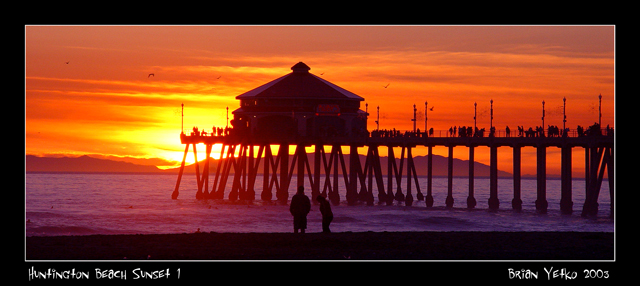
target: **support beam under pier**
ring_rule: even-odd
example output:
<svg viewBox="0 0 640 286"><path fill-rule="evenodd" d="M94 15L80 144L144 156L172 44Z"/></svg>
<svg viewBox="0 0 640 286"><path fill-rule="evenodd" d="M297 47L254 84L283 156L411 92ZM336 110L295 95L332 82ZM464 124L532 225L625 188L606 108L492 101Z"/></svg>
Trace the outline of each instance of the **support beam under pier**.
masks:
<svg viewBox="0 0 640 286"><path fill-rule="evenodd" d="M452 208L454 203L454 200L452 194L452 190L453 168L453 146L449 145L448 148L448 188L447 197L445 201L446 207L448 208Z"/></svg>
<svg viewBox="0 0 640 286"><path fill-rule="evenodd" d="M572 148L569 146L563 146L561 150L561 195L560 206L562 214L570 214L573 212L572 205L573 207L572 196Z"/></svg>
<svg viewBox="0 0 640 286"><path fill-rule="evenodd" d="M173 193L172 194L172 199L177 199L179 195L179 188L185 165L186 155L187 157L189 146L189 144L186 144L182 162L181 163L181 167L180 167L178 176L175 188Z"/></svg>
<svg viewBox="0 0 640 286"><path fill-rule="evenodd" d="M467 208L471 209L475 207L477 204L476 200L474 196L474 168L475 164L474 159L474 146L469 146L469 194L467 200Z"/></svg>
<svg viewBox="0 0 640 286"><path fill-rule="evenodd" d="M590 146L588 149L590 153L588 163L589 178L586 190L585 200L582 212L582 216L597 216L598 210L598 198L602 182L604 178L605 168L608 168L610 194L610 198L613 199L614 195L613 190L613 169L614 160L613 155L613 147L606 147ZM613 202L612 200L611 212L610 216L613 216Z"/></svg>
<svg viewBox="0 0 640 286"><path fill-rule="evenodd" d="M547 211L548 203L546 199L546 146L542 145L537 146L537 199L535 203L537 211L541 213L546 213Z"/></svg>
<svg viewBox="0 0 640 286"><path fill-rule="evenodd" d="M358 197L357 187L358 183L358 169L360 169L359 155L357 152L357 145L350 145L350 152L349 159L350 157L349 166L349 184L346 185L347 190L346 191L346 199L348 205L355 205L357 201Z"/></svg>
<svg viewBox="0 0 640 286"><path fill-rule="evenodd" d="M288 143L284 143L279 146L278 156L280 160L280 184L276 191L276 199L280 202L285 204L288 200L289 177L289 147Z"/></svg>
<svg viewBox="0 0 640 286"><path fill-rule="evenodd" d="M497 146L493 144L490 148L490 196L488 201L489 209L491 210L495 210L499 209L498 188L497 164Z"/></svg>
<svg viewBox="0 0 640 286"><path fill-rule="evenodd" d="M316 199L319 194L320 196L320 188L321 166L321 156L324 157L324 151L323 153L324 146L320 144L316 144L315 146L314 159L314 178L312 186L312 196L311 200L316 204L317 203Z"/></svg>
<svg viewBox="0 0 640 286"><path fill-rule="evenodd" d="M429 208L433 206L434 201L432 193L432 161L433 157L432 146L428 146L428 164L427 169L428 167L427 174L427 194L425 198L425 202L427 207L429 207Z"/></svg>
<svg viewBox="0 0 640 286"><path fill-rule="evenodd" d="M512 200L512 208L519 211L522 210L521 189L521 146L515 145L513 148L513 173L514 193L514 197Z"/></svg>

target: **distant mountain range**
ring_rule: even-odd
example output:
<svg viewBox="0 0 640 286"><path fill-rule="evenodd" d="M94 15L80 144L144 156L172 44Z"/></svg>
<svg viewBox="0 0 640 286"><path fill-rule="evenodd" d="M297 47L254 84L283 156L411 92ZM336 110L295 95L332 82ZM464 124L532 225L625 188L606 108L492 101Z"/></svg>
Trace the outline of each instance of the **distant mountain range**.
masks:
<svg viewBox="0 0 640 286"><path fill-rule="evenodd" d="M41 157L30 155L26 155L25 158L26 172L73 172L96 173L103 172L107 173L116 172L122 172L129 173L134 172L138 173L143 172L162 172L162 170L154 166L144 165L139 165L127 162L116 161L112 160L95 158L84 155L79 157Z"/></svg>
<svg viewBox="0 0 640 286"><path fill-rule="evenodd" d="M100 159L87 156L73 157L62 157L58 158L50 157L41 157L30 155L25 155L26 172L73 172L98 173L177 173L179 168L161 170L155 166L134 164L135 163L104 159ZM447 176L448 166L448 158L433 154L433 176ZM453 176L460 177L464 177L468 176L468 171L469 161L453 158ZM427 169L428 157L426 156L414 156L414 163L416 166L416 172L418 176L427 176ZM476 177L488 177L490 174L489 166L475 161L474 166L474 173ZM387 157L381 157L382 174L386 175L387 171ZM217 160L213 159L210 162L210 174L214 174L217 167ZM185 172L190 173L195 173L195 164L185 166ZM498 170L498 177L513 177L510 173ZM313 155L307 156L310 161L310 167L313 168ZM363 167L366 156L360 155L360 162ZM345 162L348 170L349 164L348 155L345 155ZM202 171L204 167L204 162L199 162L199 169ZM406 164L403 172L406 176ZM399 164L399 159L396 159L396 164ZM260 174L263 168L260 168Z"/></svg>

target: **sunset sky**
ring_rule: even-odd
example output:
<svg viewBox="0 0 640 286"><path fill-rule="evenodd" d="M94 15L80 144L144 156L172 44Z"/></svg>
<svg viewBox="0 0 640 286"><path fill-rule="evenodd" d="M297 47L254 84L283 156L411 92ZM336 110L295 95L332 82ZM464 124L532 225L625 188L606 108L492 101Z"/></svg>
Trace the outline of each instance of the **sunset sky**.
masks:
<svg viewBox="0 0 640 286"><path fill-rule="evenodd" d="M365 98L369 106L369 130L375 129L376 106L380 106L380 129L412 129L413 103L418 107L419 128L424 129L424 101L435 109L428 112L428 125L438 131L454 126L473 126L474 102L478 103L478 127L489 129L489 107L493 98L494 124L499 131L508 126L514 131L517 126L532 127L541 125L542 101L545 100L545 125L562 126L562 98L566 97L567 126L573 130L579 125L586 127L598 121L598 95L602 94L602 125L614 127L615 68L615 26L25 26L25 154L79 156L84 154L139 158L153 158L181 161L184 148L179 139L181 125L180 106L183 102L185 132L195 126L204 129L226 126L226 106L232 111L239 106L236 96L288 73L295 63L302 61L312 68L310 72ZM535 174L535 148L523 148L523 174ZM559 174L560 149L549 147L547 165L548 174ZM511 172L511 148L499 148L499 169ZM584 149L574 148L574 176L581 176L584 168ZM475 160L489 164L488 148L478 147ZM454 158L468 159L468 148L455 148ZM426 155L426 148L417 148L413 155ZM436 154L446 155L446 148L435 148Z"/></svg>

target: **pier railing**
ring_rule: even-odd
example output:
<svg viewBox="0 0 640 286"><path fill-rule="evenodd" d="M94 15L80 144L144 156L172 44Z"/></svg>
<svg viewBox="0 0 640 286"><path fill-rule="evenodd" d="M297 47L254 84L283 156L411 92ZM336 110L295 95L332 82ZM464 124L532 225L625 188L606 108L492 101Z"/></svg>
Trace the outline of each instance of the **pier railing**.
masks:
<svg viewBox="0 0 640 286"><path fill-rule="evenodd" d="M350 134L330 136L331 137L342 138L346 137L355 138L431 138L453 138L457 137L462 138L477 138L496 137L500 138L525 137L529 138L542 137L560 137L571 138L593 136L614 136L614 128L606 128L604 129L591 129L583 131L579 131L575 129L563 131L544 129L537 130L529 129L520 131L518 130L497 130L493 132L483 131L470 133L448 130L432 130L427 132L408 130L398 130L394 129L388 130L375 130L364 132L358 135L348 135ZM202 131L190 132L188 135L183 133L182 136L195 137L218 137L237 136L242 135L235 132L231 127L227 131L221 134L212 132ZM313 137L296 134L291 136L298 138Z"/></svg>
<svg viewBox="0 0 640 286"><path fill-rule="evenodd" d="M547 129L535 131L536 130L527 130L520 132L517 130L512 130L508 131L504 130L495 130L492 135L489 131L480 132L472 134L473 135L462 134L457 131L441 130L435 130L427 132L415 132L412 130L395 130L397 135L388 136L379 133L375 130L371 131L369 137L380 137L384 138L395 137L417 137L421 138L428 137L499 137L507 138L512 137L573 137L596 136L600 135L603 136L613 136L614 129L602 129L593 133L582 132L581 133L574 129L563 132L561 131L556 133Z"/></svg>
<svg viewBox="0 0 640 286"><path fill-rule="evenodd" d="M294 145L298 144L309 145L319 144L328 145L361 145L415 146L419 145L430 146L440 145L445 146L539 146L541 145L561 147L567 145L586 147L592 145L612 145L614 137L613 129L598 130L587 132L580 132L573 130L560 134L548 133L548 130L526 133L517 131L508 133L504 130L498 130L493 133L479 133L472 136L463 135L445 130L437 130L427 133L408 130L377 130L350 136L305 136L297 134L281 135L272 137L266 136L253 136L249 134L235 132L231 129L222 135L200 132L192 132L188 135L183 133L180 136L182 144L192 144L196 143L213 144L221 143L226 144L240 144L244 143L263 144L289 144Z"/></svg>

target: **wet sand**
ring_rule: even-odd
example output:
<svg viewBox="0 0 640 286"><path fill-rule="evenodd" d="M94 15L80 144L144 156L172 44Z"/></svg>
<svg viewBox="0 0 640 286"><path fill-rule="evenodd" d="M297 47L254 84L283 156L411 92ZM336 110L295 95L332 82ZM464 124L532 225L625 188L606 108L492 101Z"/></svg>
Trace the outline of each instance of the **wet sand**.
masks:
<svg viewBox="0 0 640 286"><path fill-rule="evenodd" d="M369 232L359 233L345 232L328 234L318 233L295 234L291 233L209 233L130 235L106 235L26 237L26 260L33 260L202 260L408 260L614 260L614 233L558 232Z"/></svg>

